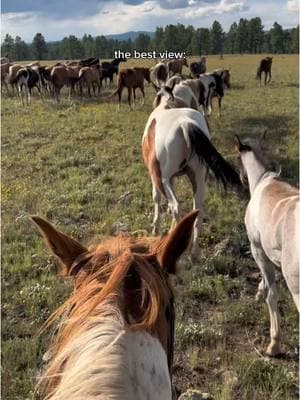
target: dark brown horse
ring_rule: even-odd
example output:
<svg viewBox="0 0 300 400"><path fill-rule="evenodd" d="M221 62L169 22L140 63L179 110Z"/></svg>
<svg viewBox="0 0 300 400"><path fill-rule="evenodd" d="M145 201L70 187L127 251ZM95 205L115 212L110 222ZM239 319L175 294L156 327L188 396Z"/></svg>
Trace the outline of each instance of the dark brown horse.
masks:
<svg viewBox="0 0 300 400"><path fill-rule="evenodd" d="M120 71L117 77L117 89L113 92L111 96L118 94L119 102L120 106L122 92L124 87L127 87L128 91L128 102L130 108L131 106L131 102L132 90L135 104L136 96L135 91L138 87L141 91L143 96L143 105L145 100L144 85L144 78L150 84L150 72L149 68L136 67L131 69L125 69Z"/></svg>
<svg viewBox="0 0 300 400"><path fill-rule="evenodd" d="M264 79L265 85L270 82L272 77L271 72L272 63L273 57L266 57L260 61L260 64L257 70L256 80L257 79L259 79L260 81L260 85L261 87L261 78L263 71L265 75L265 81ZM267 80L267 78L269 75L269 80Z"/></svg>

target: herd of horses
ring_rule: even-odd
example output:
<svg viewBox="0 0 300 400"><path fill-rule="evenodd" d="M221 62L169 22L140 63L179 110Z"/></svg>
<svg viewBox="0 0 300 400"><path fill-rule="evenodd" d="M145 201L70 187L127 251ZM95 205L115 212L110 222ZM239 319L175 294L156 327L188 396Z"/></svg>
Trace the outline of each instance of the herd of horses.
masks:
<svg viewBox="0 0 300 400"><path fill-rule="evenodd" d="M74 239L59 231L47 221L37 216L32 217L52 254L58 259L60 266L58 273L73 280L74 290L69 299L51 318L49 322L60 320L55 340L47 353L47 362L38 382L38 390L47 400L80 399L174 400L172 385L172 367L174 348L175 299L172 276L176 274L176 263L188 248L196 261L200 255L199 236L204 215L204 200L207 170L211 170L216 180L237 193L244 193L245 182L249 184L250 199L246 208L245 223L253 256L262 274L256 296L257 300L266 300L270 316L270 343L266 351L269 356L279 355L282 351L275 272L277 268L281 269L289 290L299 311L299 273L300 249L296 242L300 232L296 217L300 213L299 190L280 179L279 175L269 170L262 150L265 139L265 133L259 138L242 140L236 135L235 144L239 166L237 170L222 155L212 143L208 121L213 96L223 97L225 87L230 88L229 70L221 70L207 73L194 64L192 77L181 75L187 60L171 60L176 62L160 62L153 68L135 68L121 70L117 75L117 88L112 94L121 97L123 88L128 87L130 105L136 89L140 88L144 97L143 84L145 80L152 83L156 91L152 111L146 123L142 141L142 156L151 180L154 206L153 237L138 238L127 235L112 237L88 249ZM178 200L174 189L174 178L187 175L193 190L193 210L181 219ZM162 197L166 197L172 217L170 232L164 237L158 237ZM258 77L271 70L272 59L268 58L267 62L261 62ZM81 71L90 68L99 72L98 63L94 65L79 65ZM67 66L54 66L51 72L53 78L56 68L72 68ZM115 61L111 73L117 73ZM199 65L205 64L206 60L201 58Z"/></svg>

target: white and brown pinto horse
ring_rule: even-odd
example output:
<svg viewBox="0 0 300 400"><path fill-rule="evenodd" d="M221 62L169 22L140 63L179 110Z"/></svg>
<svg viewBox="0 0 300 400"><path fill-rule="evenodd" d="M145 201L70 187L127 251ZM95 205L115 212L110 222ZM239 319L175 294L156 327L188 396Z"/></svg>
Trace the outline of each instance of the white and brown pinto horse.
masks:
<svg viewBox="0 0 300 400"><path fill-rule="evenodd" d="M176 262L188 245L198 211L194 211L183 218L172 232L163 238L135 238L123 235L108 239L93 248L87 248L72 238L57 230L47 221L38 217L33 218L51 251L61 264L60 275L74 279L74 292L62 307L57 310L46 325L60 318L58 333L52 346L47 353L48 363L41 374L37 390L46 400L80 400L84 399L95 400L120 399L129 400L172 400L171 374L174 340L174 297L169 275L176 273Z"/></svg>
<svg viewBox="0 0 300 400"><path fill-rule="evenodd" d="M249 183L251 198L246 210L245 221L248 236L250 241L252 254L262 274L262 279L258 287L256 300L265 300L269 308L270 320L270 333L271 341L267 349L267 355L274 356L281 353L280 341L281 341L279 314L277 303L278 299L275 278L275 271L277 267L281 269L288 288L299 311L299 283L300 249L299 243L300 231L300 203L299 190L280 179L276 173L270 171L266 168L261 149L261 140L247 139L242 142L236 136L236 145L239 155L242 179L247 178Z"/></svg>
<svg viewBox="0 0 300 400"><path fill-rule="evenodd" d="M166 84L166 80L168 79L168 70L165 63L159 62L161 63L158 63L150 69L150 80L156 91L157 91Z"/></svg>
<svg viewBox="0 0 300 400"><path fill-rule="evenodd" d="M195 223L192 247L192 256L198 257L199 251L198 238L204 212L203 205L204 201L205 179L207 168L211 169L215 176L224 186L231 185L241 185L238 174L214 147L210 140L210 135L205 118L201 113L190 108L169 108L173 99L163 96L158 107L151 114L145 128L142 143L142 150L144 162L149 172L152 183L152 191L154 206L153 233L157 233L159 225L161 195L165 196L173 217L172 227L179 221L179 204L173 188L174 178L181 175L187 175L193 187L194 209L200 209L199 215Z"/></svg>
<svg viewBox="0 0 300 400"><path fill-rule="evenodd" d="M218 115L221 116L221 106L222 100L224 93L223 81L220 75L216 73L208 73L200 75L199 79L205 87L205 104L204 106L205 114L209 116L212 111L212 98L217 96L218 100Z"/></svg>
<svg viewBox="0 0 300 400"><path fill-rule="evenodd" d="M153 107L155 108L159 105L163 98L168 101L168 98L173 103L172 107L178 108L182 108L186 107L198 110L201 104L204 108L205 100L205 87L199 79L190 79L181 81L177 84L174 84L173 88L168 86L166 86L158 91L153 103ZM169 79L170 82L173 78Z"/></svg>

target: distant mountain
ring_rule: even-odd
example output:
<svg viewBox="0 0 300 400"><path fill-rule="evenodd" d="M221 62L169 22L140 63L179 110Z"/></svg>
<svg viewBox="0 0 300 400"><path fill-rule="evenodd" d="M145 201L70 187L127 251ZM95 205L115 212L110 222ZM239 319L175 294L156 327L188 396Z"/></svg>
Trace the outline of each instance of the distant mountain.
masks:
<svg viewBox="0 0 300 400"><path fill-rule="evenodd" d="M117 34L105 35L107 39L111 39L123 41L124 40L129 40L127 39L135 40L138 36L140 34L145 34L149 36L151 38L153 38L155 34L155 32L145 31L130 31L121 34Z"/></svg>

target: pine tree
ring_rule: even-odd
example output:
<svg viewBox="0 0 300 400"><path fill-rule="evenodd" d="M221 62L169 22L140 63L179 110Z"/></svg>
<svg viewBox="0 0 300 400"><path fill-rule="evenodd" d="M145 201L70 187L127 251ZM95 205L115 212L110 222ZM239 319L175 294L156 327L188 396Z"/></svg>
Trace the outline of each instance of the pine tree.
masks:
<svg viewBox="0 0 300 400"><path fill-rule="evenodd" d="M224 45L224 49L226 53L230 53L231 54L235 53L236 49L237 34L238 28L237 24L235 23L233 23L230 27L229 31L226 36Z"/></svg>
<svg viewBox="0 0 300 400"><path fill-rule="evenodd" d="M218 21L214 21L214 22L210 31L211 45L211 50L212 54L222 54L223 52L224 37L224 33L221 25Z"/></svg>
<svg viewBox="0 0 300 400"><path fill-rule="evenodd" d="M284 36L282 26L276 22L273 24L273 28L270 31L270 37L271 51L274 53L283 53L284 49L284 44L283 46L284 40Z"/></svg>
<svg viewBox="0 0 300 400"><path fill-rule="evenodd" d="M47 47L44 37L41 33L38 33L34 36L31 47L32 54L34 59L41 60L46 59L48 50Z"/></svg>
<svg viewBox="0 0 300 400"><path fill-rule="evenodd" d="M1 45L1 53L3 56L7 56L10 60L15 60L16 55L15 52L15 44L13 38L8 34L6 34L3 42Z"/></svg>
<svg viewBox="0 0 300 400"><path fill-rule="evenodd" d="M29 48L27 44L22 40L20 36L16 36L14 43L15 47L15 58L17 61L22 60L28 60L30 57L29 52Z"/></svg>

